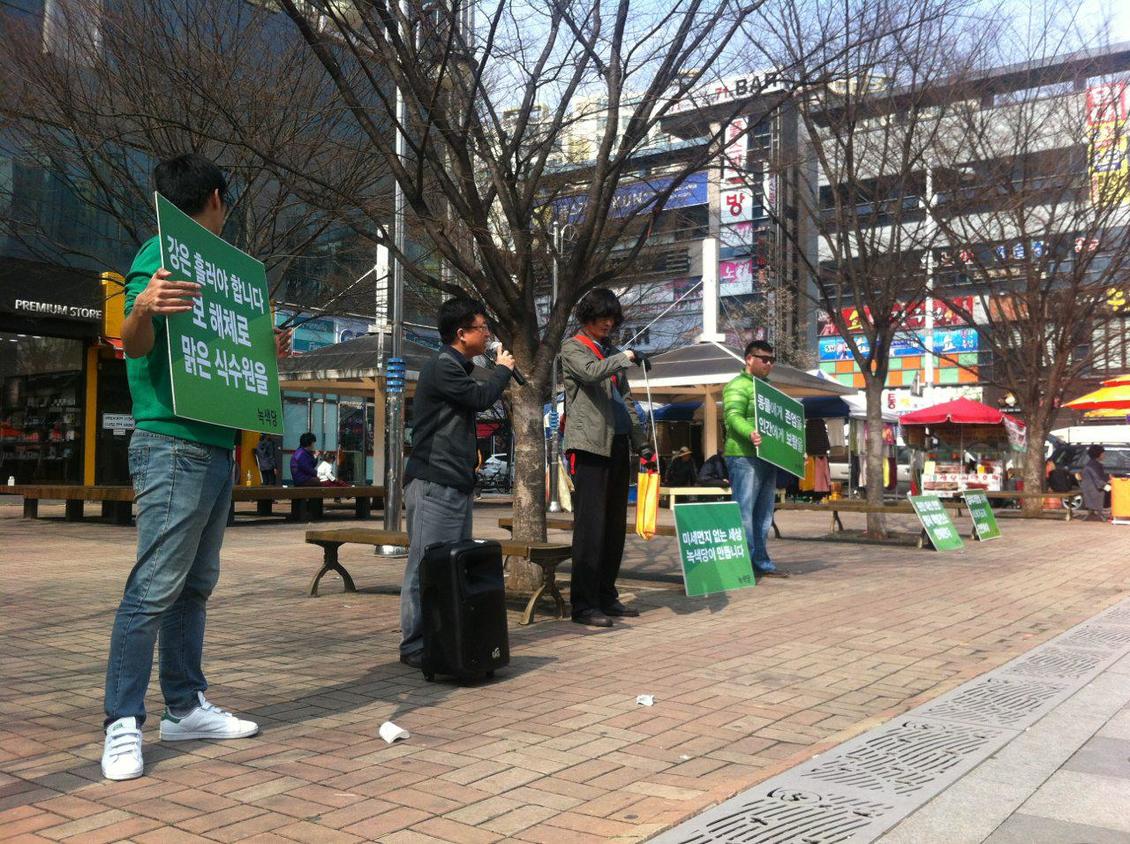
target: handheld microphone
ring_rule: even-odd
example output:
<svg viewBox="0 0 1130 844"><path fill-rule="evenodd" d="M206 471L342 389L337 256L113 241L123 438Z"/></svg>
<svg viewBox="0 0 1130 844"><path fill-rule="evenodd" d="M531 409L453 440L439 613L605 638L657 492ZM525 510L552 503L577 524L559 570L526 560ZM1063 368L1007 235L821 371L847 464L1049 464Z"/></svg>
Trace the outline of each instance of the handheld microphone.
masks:
<svg viewBox="0 0 1130 844"><path fill-rule="evenodd" d="M494 363L498 353L502 348L502 342L496 339L488 343L487 350L489 360ZM515 367L510 370L511 376L516 383L521 386L525 386L527 382L524 377Z"/></svg>

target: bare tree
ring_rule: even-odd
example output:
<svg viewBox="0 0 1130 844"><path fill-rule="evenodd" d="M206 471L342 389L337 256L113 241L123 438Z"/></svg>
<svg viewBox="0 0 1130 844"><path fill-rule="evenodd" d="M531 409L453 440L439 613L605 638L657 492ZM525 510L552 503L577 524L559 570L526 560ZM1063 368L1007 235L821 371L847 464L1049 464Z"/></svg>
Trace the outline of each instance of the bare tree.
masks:
<svg viewBox="0 0 1130 844"><path fill-rule="evenodd" d="M876 508L883 503L882 392L886 384L892 343L905 331L906 315L921 306L926 293L926 277L919 259L935 235L924 208L929 155L945 112L944 99L937 97L937 88L955 72L955 57L968 49L958 1L936 0L908 4L885 0L862 0L858 3L815 7L789 3L766 18L768 54L794 77L797 94L796 109L804 134L796 159L780 161L781 170L796 169L807 182L797 192L798 210L805 225L780 230L798 232L791 245L808 268L811 285L800 290L828 314L863 376L867 405L867 501ZM886 530L880 513L868 513L868 533L881 536ZM803 240L806 230L815 234L815 249ZM857 329L848 324L852 312L861 316Z"/></svg>
<svg viewBox="0 0 1130 844"><path fill-rule="evenodd" d="M1118 315L1111 296L1127 289L1130 252L1130 209L1125 172L1116 165L1123 159L1126 141L1126 80L1111 80L1110 56L1103 50L1068 51L1064 47L1074 42L1046 23L1034 32L1029 59L1004 78L1000 71L977 73L966 101L953 111L952 129L939 136L937 156L950 171L960 175L933 210L946 255L940 281L946 301L973 324L993 363L980 374L1014 395L1027 426L1027 453L1022 470L1026 490L1040 490L1044 483L1043 444L1064 394L1090 373L1110 334L1105 329ZM1023 502L1027 512L1039 511L1039 499ZM975 307L961 306L972 295Z"/></svg>
<svg viewBox="0 0 1130 844"><path fill-rule="evenodd" d="M324 72L279 13L244 2L151 3L135 0L110 3L70 0L52 5L41 22L10 22L4 35L6 80L0 102L16 157L41 170L54 185L76 197L80 208L62 234L33 207L26 215L17 204L6 221L7 230L35 256L105 262L108 253L127 255L153 233L151 166L158 160L185 151L198 151L217 161L233 178L233 202L226 233L230 241L266 263L274 294L282 295L288 281L292 299L308 287L322 311L348 310L362 302L371 310L373 285L354 285L359 258L371 266L371 245L379 236L362 217L319 196L316 205L302 195L307 186L279 180L268 161L282 157L289 169L328 174L351 196L388 203L388 186L357 149L351 156L344 141L353 124L320 106L328 90ZM241 135L233 137L228 128L238 122Z"/></svg>
<svg viewBox="0 0 1130 844"><path fill-rule="evenodd" d="M426 279L450 292L470 290L491 309L500 338L513 352L529 383L508 391L516 442L515 536L529 540L544 537L544 447L542 412L551 368L574 305L593 286L614 283L639 254L647 239L648 227L672 192L717 151L711 141L667 169L664 181L640 207L616 206L617 190L636 176L638 156L679 97L718 68L731 41L758 2L681 0L661 8L641 3L559 2L542 5L500 0L486 4L399 2L280 2L336 89L326 108L350 114L386 170L403 188L408 211L450 271L450 277ZM546 288L553 249L552 224L554 217L575 227L560 260L558 295L550 307L545 334L538 331L534 298ZM596 140L595 156L584 164L569 160L566 147L582 128ZM398 125L394 87L404 96L407 117L399 126L406 138L408 155L401 160L385 127Z"/></svg>

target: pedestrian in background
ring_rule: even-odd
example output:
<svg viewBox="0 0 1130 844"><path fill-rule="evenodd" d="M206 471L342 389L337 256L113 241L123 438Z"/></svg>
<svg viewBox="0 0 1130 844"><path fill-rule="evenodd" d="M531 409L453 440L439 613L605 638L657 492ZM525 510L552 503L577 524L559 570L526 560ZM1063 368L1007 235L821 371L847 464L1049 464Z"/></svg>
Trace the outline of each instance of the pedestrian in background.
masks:
<svg viewBox="0 0 1130 844"><path fill-rule="evenodd" d="M1110 489L1110 477L1102 462L1102 457L1105 452L1103 446L1095 444L1088 447L1087 452L1089 459L1083 468L1080 485L1083 497L1083 507L1090 511L1086 519L1090 521L1105 521L1104 512L1106 508L1106 494Z"/></svg>

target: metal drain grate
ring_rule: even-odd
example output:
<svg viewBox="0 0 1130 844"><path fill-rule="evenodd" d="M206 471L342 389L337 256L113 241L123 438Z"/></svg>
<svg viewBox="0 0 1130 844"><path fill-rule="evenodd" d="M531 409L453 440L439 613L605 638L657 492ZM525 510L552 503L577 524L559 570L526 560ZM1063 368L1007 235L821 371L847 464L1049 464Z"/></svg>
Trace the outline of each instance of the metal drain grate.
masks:
<svg viewBox="0 0 1130 844"><path fill-rule="evenodd" d="M1130 630L1124 630L1094 625L1088 625L1077 630L1061 640L1059 644L1081 646L1121 647L1130 644Z"/></svg>
<svg viewBox="0 0 1130 844"><path fill-rule="evenodd" d="M994 753L1065 698L1084 686L1102 668L1130 653L1130 630L1117 624L1130 625L1130 599L1013 661L899 718L851 740L824 755L781 774L655 838L656 844L832 844L871 842Z"/></svg>
<svg viewBox="0 0 1130 844"><path fill-rule="evenodd" d="M711 813L702 826L683 837L669 833L662 840L680 844L707 844L711 842L740 842L744 844L835 844L849 840L854 833L869 825L878 817L892 809L891 805L840 795L825 795L813 792L779 788L752 799L730 801Z"/></svg>
<svg viewBox="0 0 1130 844"><path fill-rule="evenodd" d="M1108 658L1104 654L1083 650L1070 650L1049 646L1046 650L1036 651L1003 671L1007 675L1022 675L1034 677L1045 677L1051 679L1078 679L1091 672Z"/></svg>
<svg viewBox="0 0 1130 844"><path fill-rule="evenodd" d="M910 720L864 740L849 750L802 772L808 778L871 791L892 792L900 796L911 794L923 788L973 754L993 743L1001 736L1001 731L946 723L932 723Z"/></svg>
<svg viewBox="0 0 1130 844"><path fill-rule="evenodd" d="M1063 693L1064 687L1043 681L998 677L991 677L976 681L971 685L959 689L922 710L922 716L982 724L990 724L1008 727L1019 726L1022 722L1033 719L1047 703Z"/></svg>
<svg viewBox="0 0 1130 844"><path fill-rule="evenodd" d="M1130 624L1130 606L1119 606L1099 617L1096 621L1100 623L1123 623Z"/></svg>

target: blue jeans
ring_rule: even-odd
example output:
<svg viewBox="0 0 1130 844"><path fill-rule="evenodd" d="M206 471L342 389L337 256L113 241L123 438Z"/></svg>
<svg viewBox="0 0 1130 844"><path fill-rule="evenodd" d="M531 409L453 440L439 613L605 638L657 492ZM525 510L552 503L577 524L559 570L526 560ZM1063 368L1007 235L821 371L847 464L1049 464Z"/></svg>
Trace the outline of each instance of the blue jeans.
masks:
<svg viewBox="0 0 1130 844"><path fill-rule="evenodd" d="M423 618L420 590L420 564L428 545L471 538L473 527L473 495L451 487L419 479L412 479L407 486L405 493L406 520L410 543L400 602L402 639L399 647L401 655L408 657L423 651Z"/></svg>
<svg viewBox="0 0 1130 844"><path fill-rule="evenodd" d="M186 709L196 705L196 692L207 688L201 665L207 601L219 576L219 554L231 502L233 458L230 450L136 429L129 445L128 457L137 510L137 560L127 580L112 632L105 689L105 724L133 715L141 724L145 718L145 695L151 674L155 642L160 641L160 683L166 704L172 709Z"/></svg>
<svg viewBox="0 0 1130 844"><path fill-rule="evenodd" d="M730 478L732 498L738 503L754 569L759 573L774 570L775 566L770 559L767 547L768 533L773 520L777 470L775 466L757 457L725 456Z"/></svg>

